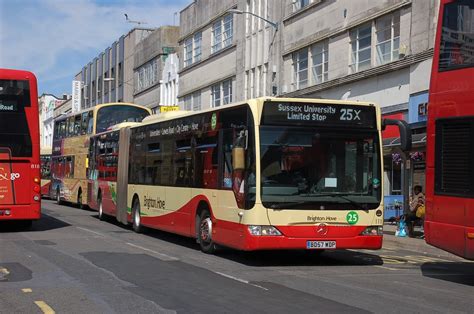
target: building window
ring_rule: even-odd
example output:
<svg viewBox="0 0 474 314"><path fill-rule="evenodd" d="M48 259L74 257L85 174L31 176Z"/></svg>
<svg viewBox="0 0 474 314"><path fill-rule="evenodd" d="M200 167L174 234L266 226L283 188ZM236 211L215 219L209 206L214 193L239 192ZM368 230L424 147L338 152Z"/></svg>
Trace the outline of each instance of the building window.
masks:
<svg viewBox="0 0 474 314"><path fill-rule="evenodd" d="M294 0L292 1L293 7L293 12L295 12L305 7L310 4L311 0Z"/></svg>
<svg viewBox="0 0 474 314"><path fill-rule="evenodd" d="M201 60L201 52L202 38L202 34L201 32L194 34L193 47L193 63L198 62Z"/></svg>
<svg viewBox="0 0 474 314"><path fill-rule="evenodd" d="M199 90L198 92L194 92L192 95L192 109L193 111L197 111L201 110L201 93Z"/></svg>
<svg viewBox="0 0 474 314"><path fill-rule="evenodd" d="M213 85L211 88L211 107L219 107L221 103L221 84L220 83Z"/></svg>
<svg viewBox="0 0 474 314"><path fill-rule="evenodd" d="M230 79L228 80L227 80L222 83L223 97L223 105L228 104L232 102L232 80Z"/></svg>
<svg viewBox="0 0 474 314"><path fill-rule="evenodd" d="M192 48L193 42L193 38L189 38L185 40L184 53L184 65L185 67L191 65L192 63L192 59L193 53Z"/></svg>
<svg viewBox="0 0 474 314"><path fill-rule="evenodd" d="M376 46L377 60L377 65L379 65L394 61L399 59L400 33L400 15L399 11L381 18L376 21L376 38L377 42Z"/></svg>
<svg viewBox="0 0 474 314"><path fill-rule="evenodd" d="M233 38L233 17L230 13L224 17L224 18L220 19L213 24L212 37L212 54L218 51L231 45Z"/></svg>
<svg viewBox="0 0 474 314"><path fill-rule="evenodd" d="M191 94L189 94L183 97L183 103L184 101L183 108L184 110L193 111L197 111L201 110L201 91L198 91Z"/></svg>
<svg viewBox="0 0 474 314"><path fill-rule="evenodd" d="M227 79L229 80L226 80L211 86L211 107L219 107L219 106L231 103L233 100L233 98L232 79Z"/></svg>
<svg viewBox="0 0 474 314"><path fill-rule="evenodd" d="M140 92L158 83L159 79L158 66L158 59L153 59L155 60L150 61L136 69L135 74L135 92Z"/></svg>
<svg viewBox="0 0 474 314"><path fill-rule="evenodd" d="M324 82L328 80L328 41L323 41L325 42L315 44L311 48L312 72L312 83L317 84Z"/></svg>
<svg viewBox="0 0 474 314"><path fill-rule="evenodd" d="M308 83L308 48L304 48L294 54L294 61L295 79L296 89L299 89L307 87Z"/></svg>
<svg viewBox="0 0 474 314"><path fill-rule="evenodd" d="M371 33L372 29L371 24L366 24L362 26L355 29L350 32L351 56L351 63L350 68L352 73L364 70L370 68L371 64Z"/></svg>

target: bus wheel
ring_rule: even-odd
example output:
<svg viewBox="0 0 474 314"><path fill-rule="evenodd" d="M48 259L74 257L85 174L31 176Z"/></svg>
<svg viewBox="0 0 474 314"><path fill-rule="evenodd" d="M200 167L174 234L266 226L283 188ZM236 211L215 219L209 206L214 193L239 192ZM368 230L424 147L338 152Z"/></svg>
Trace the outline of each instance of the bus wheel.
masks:
<svg viewBox="0 0 474 314"><path fill-rule="evenodd" d="M216 246L212 239L212 226L213 228L211 217L209 210L206 209L202 211L200 218L198 237L199 242L201 249L204 253L211 254L215 252Z"/></svg>
<svg viewBox="0 0 474 314"><path fill-rule="evenodd" d="M140 204L138 199L136 199L133 206L132 215L132 226L133 230L137 233L141 233L143 232L143 228L141 225L140 208Z"/></svg>
<svg viewBox="0 0 474 314"><path fill-rule="evenodd" d="M63 204L62 203L60 195L60 191L59 186L56 191L56 203L59 205Z"/></svg>
<svg viewBox="0 0 474 314"><path fill-rule="evenodd" d="M82 202L82 191L83 190L79 189L77 199L77 207L80 209L84 209L84 206Z"/></svg>
<svg viewBox="0 0 474 314"><path fill-rule="evenodd" d="M105 218L103 211L103 206L101 197L99 194L98 201L98 216L99 220L103 221Z"/></svg>

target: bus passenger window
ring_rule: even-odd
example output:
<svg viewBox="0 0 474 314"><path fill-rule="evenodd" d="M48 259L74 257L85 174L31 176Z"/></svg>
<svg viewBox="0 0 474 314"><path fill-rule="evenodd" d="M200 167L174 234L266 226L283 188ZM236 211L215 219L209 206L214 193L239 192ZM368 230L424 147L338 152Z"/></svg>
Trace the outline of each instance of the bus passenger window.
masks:
<svg viewBox="0 0 474 314"><path fill-rule="evenodd" d="M83 113L82 114L81 131L81 135L85 135L87 133L88 121L88 114L89 113L85 112Z"/></svg>
<svg viewBox="0 0 474 314"><path fill-rule="evenodd" d="M88 112L88 121L87 134L92 134L93 130L94 122L93 116L93 112L92 110Z"/></svg>
<svg viewBox="0 0 474 314"><path fill-rule="evenodd" d="M81 115L77 115L75 118L74 125L74 135L80 135L81 123Z"/></svg>

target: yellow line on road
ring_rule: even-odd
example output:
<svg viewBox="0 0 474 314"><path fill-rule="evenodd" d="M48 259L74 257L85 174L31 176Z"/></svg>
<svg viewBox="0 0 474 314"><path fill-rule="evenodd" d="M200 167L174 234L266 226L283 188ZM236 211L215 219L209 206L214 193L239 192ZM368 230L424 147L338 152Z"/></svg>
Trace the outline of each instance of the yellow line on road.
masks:
<svg viewBox="0 0 474 314"><path fill-rule="evenodd" d="M47 304L43 301L35 301L34 303L41 309L44 314L55 314L55 311Z"/></svg>
<svg viewBox="0 0 474 314"><path fill-rule="evenodd" d="M30 288L26 288L22 289L22 292L27 293L31 293L32 291L32 289Z"/></svg>

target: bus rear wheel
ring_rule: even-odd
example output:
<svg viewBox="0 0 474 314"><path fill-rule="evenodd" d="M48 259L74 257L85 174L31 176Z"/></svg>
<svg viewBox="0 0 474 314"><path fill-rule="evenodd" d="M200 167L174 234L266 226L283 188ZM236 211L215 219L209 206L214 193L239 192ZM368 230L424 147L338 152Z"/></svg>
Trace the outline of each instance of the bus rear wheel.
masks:
<svg viewBox="0 0 474 314"><path fill-rule="evenodd" d="M101 197L99 194L98 201L98 216L99 220L103 221L105 218L105 216L103 212L103 206Z"/></svg>
<svg viewBox="0 0 474 314"><path fill-rule="evenodd" d="M212 239L212 231L213 225L211 217L209 210L205 209L201 212L200 218L198 235L198 239L202 252L209 254L215 253L216 249L216 245Z"/></svg>
<svg viewBox="0 0 474 314"><path fill-rule="evenodd" d="M143 228L141 224L140 208L140 204L138 199L136 199L133 205L132 214L132 226L133 230L137 233L141 233L143 232Z"/></svg>

